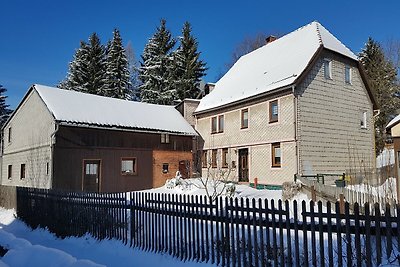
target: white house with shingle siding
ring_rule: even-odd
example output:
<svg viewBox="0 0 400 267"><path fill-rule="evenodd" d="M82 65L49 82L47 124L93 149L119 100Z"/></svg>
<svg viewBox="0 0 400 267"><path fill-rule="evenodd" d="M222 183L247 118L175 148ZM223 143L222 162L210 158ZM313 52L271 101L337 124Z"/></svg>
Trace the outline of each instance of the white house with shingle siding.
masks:
<svg viewBox="0 0 400 267"><path fill-rule="evenodd" d="M375 103L356 56L321 25L317 22L313 22L240 58L236 64L217 82L213 91L202 99L195 113L197 130L204 140L203 157L203 172L213 172L226 168L232 170L230 179L253 182L256 177L259 184L280 185L286 181L292 181L295 174L342 173L350 169L363 167L375 168L373 115Z"/></svg>
<svg viewBox="0 0 400 267"><path fill-rule="evenodd" d="M35 90L26 95L9 120L5 125L3 129L2 166L1 185L18 186L24 186L42 188L50 188L52 168L51 160L52 154L52 138L56 130L56 125L51 114L37 91Z"/></svg>

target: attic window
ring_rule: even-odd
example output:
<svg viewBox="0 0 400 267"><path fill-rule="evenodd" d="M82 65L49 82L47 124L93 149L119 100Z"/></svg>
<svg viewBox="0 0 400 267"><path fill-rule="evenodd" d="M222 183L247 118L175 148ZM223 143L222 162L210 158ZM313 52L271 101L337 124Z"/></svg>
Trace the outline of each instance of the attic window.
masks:
<svg viewBox="0 0 400 267"><path fill-rule="evenodd" d="M12 137L12 129L10 126L8 129L8 143L11 143Z"/></svg>
<svg viewBox="0 0 400 267"><path fill-rule="evenodd" d="M269 102L269 123L278 122L279 109L278 104L278 100L274 100L274 101Z"/></svg>
<svg viewBox="0 0 400 267"><path fill-rule="evenodd" d="M352 70L350 66L349 65L345 65L345 83L350 84L352 83Z"/></svg>
<svg viewBox="0 0 400 267"><path fill-rule="evenodd" d="M332 79L332 61L328 59L324 59L323 63L324 69L324 75L325 79Z"/></svg>
<svg viewBox="0 0 400 267"><path fill-rule="evenodd" d="M365 111L364 110L361 114L360 125L361 125L361 129L366 129L367 127L367 112Z"/></svg>

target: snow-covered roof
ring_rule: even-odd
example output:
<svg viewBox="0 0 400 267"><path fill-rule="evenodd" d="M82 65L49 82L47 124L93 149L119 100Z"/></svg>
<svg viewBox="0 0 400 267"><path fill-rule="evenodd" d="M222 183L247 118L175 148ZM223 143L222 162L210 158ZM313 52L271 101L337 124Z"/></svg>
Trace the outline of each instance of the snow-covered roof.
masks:
<svg viewBox="0 0 400 267"><path fill-rule="evenodd" d="M227 73L217 82L213 91L202 99L196 111L199 112L211 109L225 105L280 88L292 85L301 74L303 73L315 54L321 46L325 48L341 54L352 59L357 60L357 56L319 23L314 21L252 52L241 57Z"/></svg>
<svg viewBox="0 0 400 267"><path fill-rule="evenodd" d="M398 115L390 121L386 127L386 129L390 129L391 128L400 122L400 115Z"/></svg>
<svg viewBox="0 0 400 267"><path fill-rule="evenodd" d="M76 125L91 125L101 127L125 128L149 131L160 131L188 135L198 135L195 131L176 109L172 106L159 105L129 101L89 94L40 85L35 84L33 87L38 93L51 113L52 113L56 121Z"/></svg>

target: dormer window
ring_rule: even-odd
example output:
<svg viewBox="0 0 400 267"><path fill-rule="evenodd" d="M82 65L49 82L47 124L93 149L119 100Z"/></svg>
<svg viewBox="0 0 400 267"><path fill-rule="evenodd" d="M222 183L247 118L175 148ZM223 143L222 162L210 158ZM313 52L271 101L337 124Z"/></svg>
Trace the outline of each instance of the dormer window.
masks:
<svg viewBox="0 0 400 267"><path fill-rule="evenodd" d="M328 59L324 59L323 63L324 71L324 75L325 79L332 79L332 61Z"/></svg>

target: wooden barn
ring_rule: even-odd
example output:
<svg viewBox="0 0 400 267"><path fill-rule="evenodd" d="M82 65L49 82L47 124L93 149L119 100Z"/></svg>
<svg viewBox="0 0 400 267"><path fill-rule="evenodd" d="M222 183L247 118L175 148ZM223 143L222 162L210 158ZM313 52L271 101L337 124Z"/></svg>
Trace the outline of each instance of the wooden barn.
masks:
<svg viewBox="0 0 400 267"><path fill-rule="evenodd" d="M3 127L2 166L1 178L3 185L23 186L81 191L114 192L138 190L161 186L179 170L184 177L190 177L193 159L192 147L196 132L174 107L128 101L38 85L33 85L28 91L14 113Z"/></svg>

